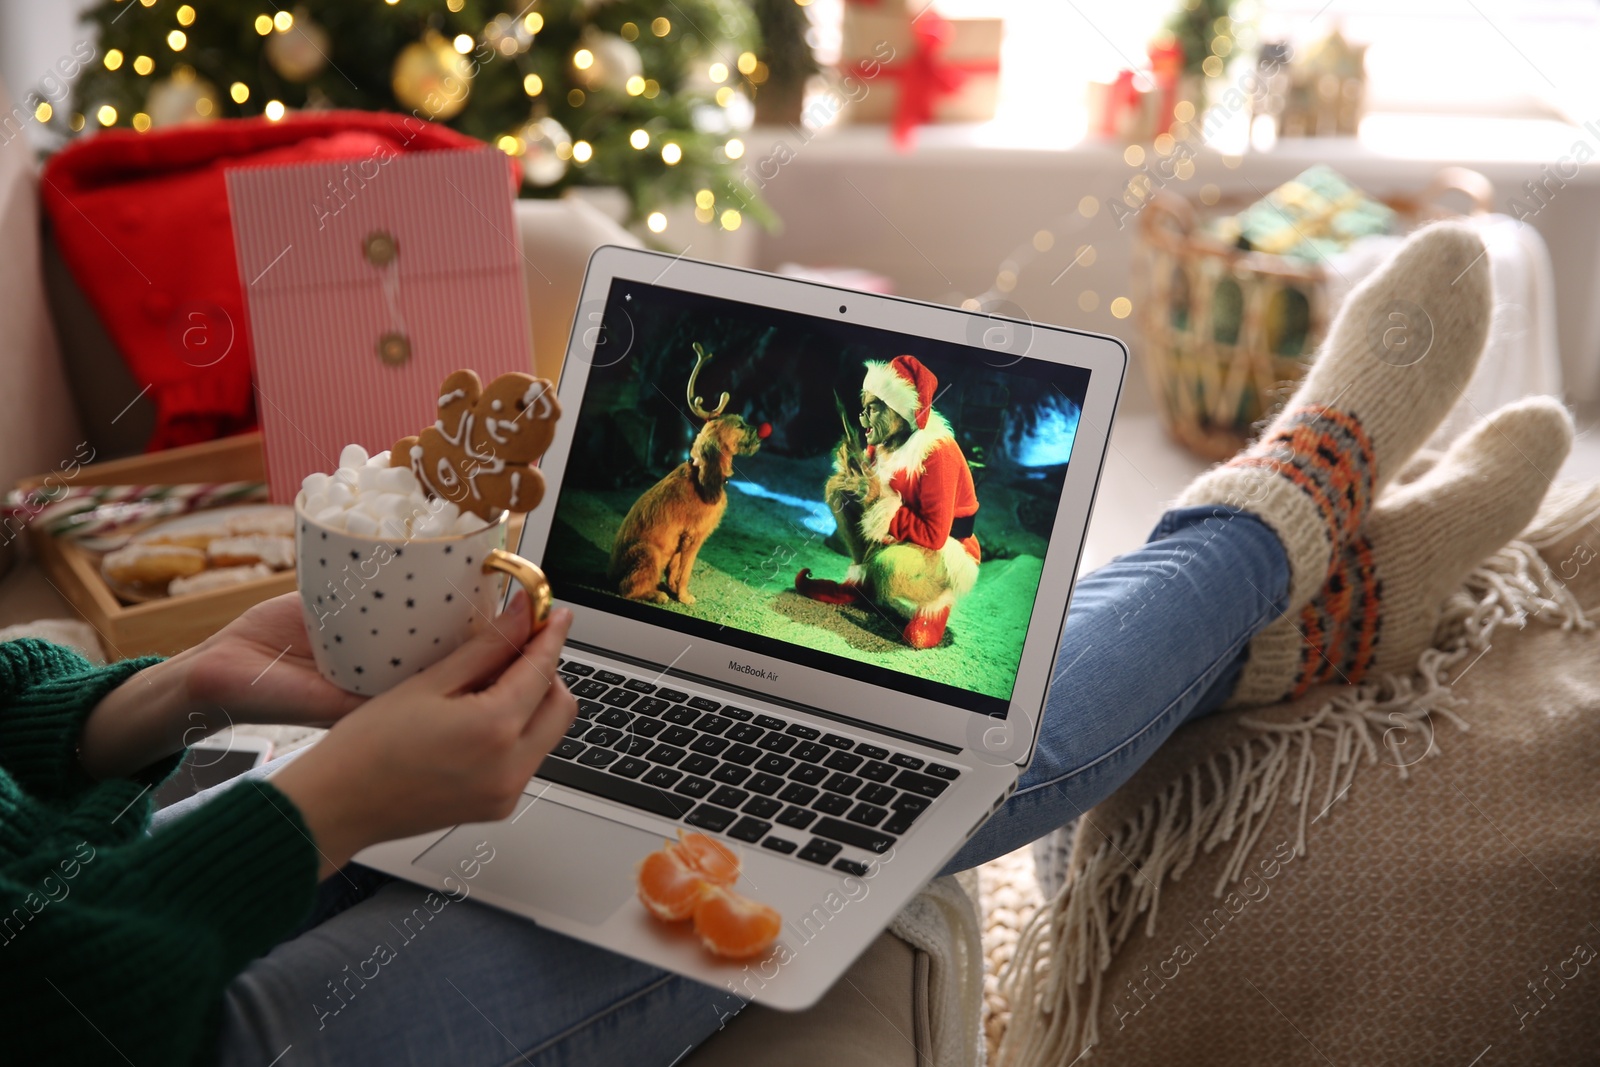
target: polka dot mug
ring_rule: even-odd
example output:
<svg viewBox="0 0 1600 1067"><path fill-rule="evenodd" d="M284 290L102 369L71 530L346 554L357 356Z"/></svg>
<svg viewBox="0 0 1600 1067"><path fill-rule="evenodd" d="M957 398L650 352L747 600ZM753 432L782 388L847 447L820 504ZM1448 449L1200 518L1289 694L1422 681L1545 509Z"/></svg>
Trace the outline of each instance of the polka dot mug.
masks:
<svg viewBox="0 0 1600 1067"><path fill-rule="evenodd" d="M535 630L545 625L551 606L551 589L539 567L506 549L508 513L472 532L444 537L397 540L355 535L323 525L304 513L297 497L295 533L299 589L315 661L323 676L343 689L363 695L378 695L447 655L497 614L504 574L522 583L531 599Z"/></svg>

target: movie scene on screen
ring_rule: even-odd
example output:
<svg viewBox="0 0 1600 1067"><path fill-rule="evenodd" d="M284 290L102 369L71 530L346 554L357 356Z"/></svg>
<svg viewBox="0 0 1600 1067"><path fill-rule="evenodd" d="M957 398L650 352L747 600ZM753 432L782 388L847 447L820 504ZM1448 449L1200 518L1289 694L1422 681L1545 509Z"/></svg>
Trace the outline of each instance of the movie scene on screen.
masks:
<svg viewBox="0 0 1600 1067"><path fill-rule="evenodd" d="M861 663L1004 701L1011 695L1090 375L1080 368L994 355L979 349L619 280L608 302L544 559L561 597L654 622L671 612L680 631L837 667Z"/></svg>

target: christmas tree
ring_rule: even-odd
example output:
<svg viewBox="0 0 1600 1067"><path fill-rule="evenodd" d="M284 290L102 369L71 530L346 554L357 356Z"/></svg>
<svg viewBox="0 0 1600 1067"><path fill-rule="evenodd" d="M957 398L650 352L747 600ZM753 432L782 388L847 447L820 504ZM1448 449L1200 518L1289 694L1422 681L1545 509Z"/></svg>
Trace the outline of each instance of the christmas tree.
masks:
<svg viewBox="0 0 1600 1067"><path fill-rule="evenodd" d="M295 109L333 108L396 111L443 123L500 148L523 161L525 196L556 196L572 185L614 186L625 192L633 220L658 231L666 225L661 210L693 197L700 222L737 229L746 210L769 222L764 205L733 195L728 179L745 149L738 135L750 112L749 95L766 75L755 20L743 0L536 0L507 12L497 0L306 0L290 9L262 0L197 0L179 5L145 0L105 0L83 15L99 29L99 59L74 83L71 113L55 115L51 123L72 135L116 125L142 131L176 122L263 115L274 122Z"/></svg>
<svg viewBox="0 0 1600 1067"><path fill-rule="evenodd" d="M1184 0L1168 20L1165 28L1181 51L1184 75L1220 77L1224 69L1225 59L1233 49L1234 39L1231 15L1233 0Z"/></svg>
<svg viewBox="0 0 1600 1067"><path fill-rule="evenodd" d="M762 69L758 68L757 76L761 84L754 97L757 120L765 124L799 125L808 80L822 69L811 46L812 26L806 9L812 0L750 0L750 5L757 20L763 44Z"/></svg>

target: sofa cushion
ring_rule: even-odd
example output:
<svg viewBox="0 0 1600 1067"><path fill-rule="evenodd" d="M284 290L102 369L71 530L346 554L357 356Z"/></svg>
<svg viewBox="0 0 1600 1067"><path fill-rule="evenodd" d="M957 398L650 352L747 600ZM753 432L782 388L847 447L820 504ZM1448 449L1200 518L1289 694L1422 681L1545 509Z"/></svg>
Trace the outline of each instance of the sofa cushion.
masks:
<svg viewBox="0 0 1600 1067"><path fill-rule="evenodd" d="M920 982L924 1005L926 1001L926 958L886 930L814 1007L800 1012L783 1012L755 1004L747 1006L726 1026L682 1061L685 1067L924 1067L913 1042L918 1021L919 957L924 960Z"/></svg>
<svg viewBox="0 0 1600 1067"><path fill-rule="evenodd" d="M752 1004L684 1061L691 1067L821 1065L828 1067L965 1067L983 1062L984 1050L980 1021L984 981L977 913L978 880L975 870L935 879L913 898L815 1006L803 1012L787 1013Z"/></svg>
<svg viewBox="0 0 1600 1067"><path fill-rule="evenodd" d="M0 341L0 484L8 488L23 477L61 468L75 458L75 447L83 440L61 368L56 337L44 297L40 268L40 224L37 176L27 136L9 134L0 139L0 322L4 328ZM16 106L0 84L0 115L12 115Z"/></svg>
<svg viewBox="0 0 1600 1067"><path fill-rule="evenodd" d="M584 200L568 197L557 200L523 199L515 202L515 216L522 242L525 282L533 334L535 373L556 382L559 378L589 257L602 245L638 246L638 239ZM585 309L586 323L598 324L598 314L591 321L586 314L600 309Z"/></svg>

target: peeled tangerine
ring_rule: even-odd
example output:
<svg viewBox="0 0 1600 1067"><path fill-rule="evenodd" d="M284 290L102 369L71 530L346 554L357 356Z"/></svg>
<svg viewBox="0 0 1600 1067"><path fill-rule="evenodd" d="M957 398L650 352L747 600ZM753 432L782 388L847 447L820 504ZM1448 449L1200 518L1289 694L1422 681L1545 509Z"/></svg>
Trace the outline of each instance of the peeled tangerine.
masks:
<svg viewBox="0 0 1600 1067"><path fill-rule="evenodd" d="M738 878L740 864L737 855L727 847L703 834L680 834L679 840L647 856L638 868L639 898L653 915L667 921L694 920L695 931L710 952L730 958L746 958L766 953L781 930L781 917L774 909L741 896L730 888Z"/></svg>
<svg viewBox="0 0 1600 1067"><path fill-rule="evenodd" d="M668 846L668 850L676 852L685 863L702 874L707 881L717 885L730 886L736 882L740 869L740 860L730 848L703 834L680 832L678 842Z"/></svg>
<svg viewBox="0 0 1600 1067"><path fill-rule="evenodd" d="M654 915L668 921L691 919L705 889L711 886L730 886L738 879L740 860L729 848L703 834L680 832L679 839L648 855L638 868L639 898Z"/></svg>
<svg viewBox="0 0 1600 1067"><path fill-rule="evenodd" d="M704 892L710 885L702 873L686 865L676 850L669 848L650 853L640 865L638 876L640 899L654 916L669 921L678 921L692 918Z"/></svg>
<svg viewBox="0 0 1600 1067"><path fill-rule="evenodd" d="M775 909L747 898L724 887L710 887L703 895L694 913L694 929L707 949L717 955L738 959L762 955L772 946L781 930L782 918Z"/></svg>

